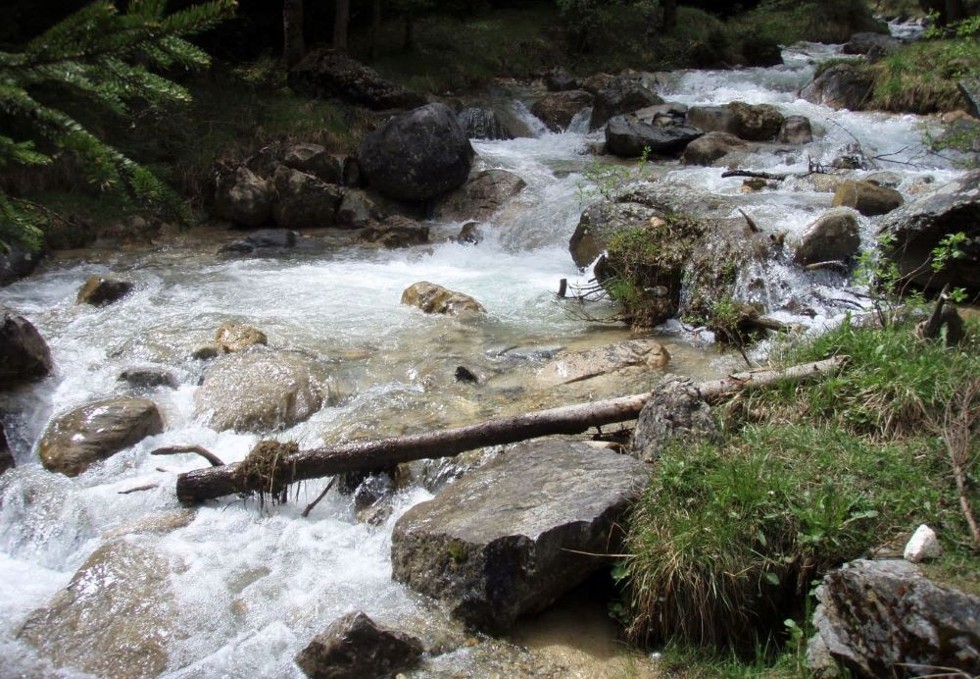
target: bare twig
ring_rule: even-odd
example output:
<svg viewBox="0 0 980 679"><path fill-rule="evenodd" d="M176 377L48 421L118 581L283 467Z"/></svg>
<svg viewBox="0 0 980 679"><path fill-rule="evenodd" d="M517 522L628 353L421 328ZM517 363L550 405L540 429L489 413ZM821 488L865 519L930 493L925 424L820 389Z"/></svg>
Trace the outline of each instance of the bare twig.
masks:
<svg viewBox="0 0 980 679"><path fill-rule="evenodd" d="M337 478L333 477L327 485L314 501L307 505L301 515L304 518L308 517L311 512L319 502L323 499L333 486Z"/></svg>
<svg viewBox="0 0 980 679"><path fill-rule="evenodd" d="M225 464L220 458L201 446L195 445L187 445L185 446L172 446L159 448L151 451L150 455L172 455L190 453L195 453L205 458L212 466L219 467Z"/></svg>
<svg viewBox="0 0 980 679"><path fill-rule="evenodd" d="M150 483L143 485L137 486L126 490L118 491L118 494L124 495L137 492L145 491L154 489L158 487L158 483Z"/></svg>

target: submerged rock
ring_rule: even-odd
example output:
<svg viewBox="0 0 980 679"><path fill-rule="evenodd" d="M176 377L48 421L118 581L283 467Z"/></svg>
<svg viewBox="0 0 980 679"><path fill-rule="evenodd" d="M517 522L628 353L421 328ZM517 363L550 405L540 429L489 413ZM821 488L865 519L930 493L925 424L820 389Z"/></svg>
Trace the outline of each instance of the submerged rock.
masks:
<svg viewBox="0 0 980 679"><path fill-rule="evenodd" d="M352 612L332 623L325 631L317 635L296 657L296 663L310 679L362 679L370 677L389 677L414 665L420 658L424 650L422 643L416 638L401 632L379 626L363 612Z"/></svg>
<svg viewBox="0 0 980 679"><path fill-rule="evenodd" d="M130 292L133 287L133 282L97 275L91 275L77 292L76 303L81 304L88 304L94 306L105 306L119 300Z"/></svg>
<svg viewBox="0 0 980 679"><path fill-rule="evenodd" d="M45 340L30 321L20 316L4 312L2 326L0 326L0 389L6 389L39 379L49 374L53 367L50 350Z"/></svg>
<svg viewBox="0 0 980 679"><path fill-rule="evenodd" d="M47 426L38 443L38 453L42 463L48 470L62 473L68 476L76 476L84 472L94 463L104 460L149 436L161 433L164 428L163 419L155 403L147 399L121 397L101 400L85 404L55 417Z"/></svg>
<svg viewBox="0 0 980 679"><path fill-rule="evenodd" d="M357 156L360 168L369 185L388 197L398 200L413 201L425 201L459 187L468 179L475 152L452 111L444 104L429 104L396 117L378 129L365 136L360 145Z"/></svg>
<svg viewBox="0 0 980 679"><path fill-rule="evenodd" d="M283 429L307 419L320 409L329 391L324 367L312 358L294 352L251 351L221 356L205 373L202 384L194 396L195 414L208 426L220 431L229 429L241 432L259 432Z"/></svg>
<svg viewBox="0 0 980 679"><path fill-rule="evenodd" d="M401 303L417 307L427 313L433 313L453 315L470 312L484 313L485 309L478 301L466 294L450 290L442 286L428 282L423 281L412 285L403 292Z"/></svg>
<svg viewBox="0 0 980 679"><path fill-rule="evenodd" d="M34 611L26 620L18 636L33 645L57 666L67 666L106 679L144 679L158 676L167 668L167 644L177 628L177 615L169 582L170 567L163 557L147 548L125 540L119 540L99 547L75 573L67 587L59 592L46 607Z"/></svg>
<svg viewBox="0 0 980 679"><path fill-rule="evenodd" d="M564 385L607 376L612 373L618 373L628 368L639 367L645 371L664 368L668 363L671 357L662 344L653 340L638 340L627 341L575 352L564 352L548 363L535 375L532 384L535 388L549 389Z"/></svg>
<svg viewBox="0 0 980 679"><path fill-rule="evenodd" d="M260 251L266 253L286 250L295 247L298 239L298 234L294 231L286 229L260 229L241 239L236 240L221 247L218 252L223 253L253 254Z"/></svg>
<svg viewBox="0 0 980 679"><path fill-rule="evenodd" d="M365 243L369 243L388 248L402 248L428 244L430 231L428 226L407 217L396 215L392 215L380 222L371 224L360 235L360 240Z"/></svg>
<svg viewBox="0 0 980 679"><path fill-rule="evenodd" d="M897 263L902 274L906 275L919 270L923 262L927 261L944 237L962 232L967 238L958 246L964 256L947 260L942 270L935 272L930 268L914 276L913 283L939 290L947 283L965 288L972 294L980 293L980 170L974 170L928 195L909 203L889 214L882 221L879 232L893 237L894 242L887 254Z"/></svg>
<svg viewBox="0 0 980 679"><path fill-rule="evenodd" d="M690 142L685 149L681 157L683 164L688 165L710 166L730 153L738 151L745 151L750 148L749 144L735 135L725 132L714 131L706 134Z"/></svg>
<svg viewBox="0 0 980 679"><path fill-rule="evenodd" d="M818 605L812 618L816 632L808 647L808 663L823 677L840 676L840 666L856 677L935 676L936 672L968 676L980 675L980 597L934 584L915 566L903 560L872 561L863 559L851 562L828 574L816 591Z"/></svg>
<svg viewBox="0 0 980 679"><path fill-rule="evenodd" d="M542 610L601 566L601 560L583 554L615 553L622 538L618 524L628 506L648 482L650 468L639 461L578 442L546 441L517 445L493 461L455 482L431 501L416 505L397 521L392 539L393 576L416 590L444 601L453 614L475 628L498 632L509 628L520 615Z"/></svg>
<svg viewBox="0 0 980 679"><path fill-rule="evenodd" d="M164 369L153 367L136 367L126 369L119 375L118 380L126 382L131 386L139 389L146 388L153 388L163 386L173 389L177 388L178 384L176 376L171 372Z"/></svg>

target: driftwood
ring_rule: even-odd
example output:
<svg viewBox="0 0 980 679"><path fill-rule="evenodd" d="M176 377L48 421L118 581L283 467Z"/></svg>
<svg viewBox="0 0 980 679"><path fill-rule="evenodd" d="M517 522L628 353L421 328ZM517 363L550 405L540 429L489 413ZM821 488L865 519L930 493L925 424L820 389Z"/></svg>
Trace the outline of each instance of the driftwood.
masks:
<svg viewBox="0 0 980 679"><path fill-rule="evenodd" d="M181 502L192 504L226 495L265 491L299 481L344 473L372 471L415 460L446 457L486 446L508 444L542 436L580 434L591 428L636 419L651 394L647 393L567 406L493 419L473 425L421 434L341 445L295 452L277 460L274 479L265 479L259 485L252 476L239 472L243 462L196 470L179 474L175 493ZM714 402L744 389L772 384L784 380L798 382L837 371L846 362L842 356L780 370L764 370L740 373L698 385L700 396L708 402Z"/></svg>
<svg viewBox="0 0 980 679"><path fill-rule="evenodd" d="M224 462L211 452L201 446L195 445L187 445L185 446L172 446L159 448L151 451L150 455L171 455L193 453L204 457L212 466L217 467L224 466Z"/></svg>

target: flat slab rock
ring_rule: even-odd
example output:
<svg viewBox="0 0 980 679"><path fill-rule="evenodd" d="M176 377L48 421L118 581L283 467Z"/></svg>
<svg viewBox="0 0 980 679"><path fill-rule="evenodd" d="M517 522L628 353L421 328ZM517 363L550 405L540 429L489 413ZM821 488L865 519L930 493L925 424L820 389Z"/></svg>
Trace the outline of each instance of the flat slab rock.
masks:
<svg viewBox="0 0 980 679"><path fill-rule="evenodd" d="M581 553L612 553L618 550L620 535L617 525L629 503L639 495L649 480L650 467L640 461L580 442L544 441L518 445L449 487L433 500L413 507L397 521L392 540L393 577L420 592L444 601L453 614L474 628L497 633L510 627L520 615L542 610L607 562Z"/></svg>

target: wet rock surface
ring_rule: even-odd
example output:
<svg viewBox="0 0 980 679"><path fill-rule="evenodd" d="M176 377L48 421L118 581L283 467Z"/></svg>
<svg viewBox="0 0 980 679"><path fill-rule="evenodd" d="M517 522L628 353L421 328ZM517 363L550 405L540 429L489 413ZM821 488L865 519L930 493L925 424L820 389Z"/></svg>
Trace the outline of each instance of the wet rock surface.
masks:
<svg viewBox="0 0 980 679"><path fill-rule="evenodd" d="M491 169L480 172L468 180L464 185L439 199L433 211L433 218L439 220L454 221L473 220L482 222L490 219L507 201L521 193L526 186L526 182L513 173L498 169Z"/></svg>
<svg viewBox="0 0 980 679"><path fill-rule="evenodd" d="M98 275L91 275L79 290L76 297L76 304L88 304L94 306L104 306L118 301L128 294L133 288L133 282L110 277Z"/></svg>
<svg viewBox="0 0 980 679"><path fill-rule="evenodd" d="M120 539L98 548L75 573L67 588L60 591L48 605L31 613L18 634L58 666L70 666L106 679L144 679L158 676L167 668L167 641L175 631L177 617L169 584L170 569L165 559L151 550Z"/></svg>
<svg viewBox="0 0 980 679"><path fill-rule="evenodd" d="M804 265L820 262L849 260L857 254L860 244L859 224L852 210L844 208L838 208L825 213L805 228L796 245L794 259L796 263Z"/></svg>
<svg viewBox="0 0 980 679"><path fill-rule="evenodd" d="M902 560L875 561L856 560L827 575L815 593L819 603L812 619L816 632L808 647L808 662L820 677L841 676L840 667L859 677L910 676L935 676L937 672L969 676L980 675L980 597L934 584L914 565Z"/></svg>
<svg viewBox="0 0 980 679"><path fill-rule="evenodd" d="M362 242L377 245L388 249L410 247L429 243L429 226L403 216L394 215L386 218L380 222L372 223L363 230L359 237Z"/></svg>
<svg viewBox="0 0 980 679"><path fill-rule="evenodd" d="M149 436L161 433L164 428L162 416L155 403L147 399L121 397L100 400L85 404L55 417L47 426L38 444L38 454L45 468L71 476L77 476L99 461L106 459Z"/></svg>
<svg viewBox="0 0 980 679"><path fill-rule="evenodd" d="M833 205L853 208L865 216L874 216L886 214L900 207L904 202L902 195L896 190L864 181L845 181L836 191L833 200Z"/></svg>
<svg viewBox="0 0 980 679"><path fill-rule="evenodd" d="M404 633L379 626L363 612L355 612L344 616L333 623L323 632L315 637L296 657L296 663L310 679L363 679L367 677L387 677L413 666L420 658L424 650L419 640Z"/></svg>
<svg viewBox="0 0 980 679"><path fill-rule="evenodd" d="M424 281L412 285L403 292L401 303L417 307L427 313L454 315L471 312L484 313L485 309L479 302L470 296L463 293L450 290L442 286Z"/></svg>
<svg viewBox="0 0 980 679"><path fill-rule="evenodd" d="M594 99L592 94L583 90L569 90L547 94L532 105L531 113L541 120L553 132L561 132L567 129L576 115L585 108L592 106Z"/></svg>
<svg viewBox="0 0 980 679"><path fill-rule="evenodd" d="M568 384L587 381L593 378L605 377L612 373L621 372L629 368L640 368L643 372L665 368L671 358L663 345L653 340L630 340L625 342L573 352L564 352L544 366L533 378L532 387L540 389L549 389Z"/></svg>
<svg viewBox="0 0 980 679"><path fill-rule="evenodd" d="M488 464L451 485L433 500L413 507L397 521L392 540L393 577L420 592L442 600L456 617L479 629L498 631L508 628L521 615L542 609L583 580L600 565L595 558L576 553L613 553L620 538L617 523L631 500L638 496L650 477L648 466L632 458L576 442L548 441L517 445Z"/></svg>
<svg viewBox="0 0 980 679"><path fill-rule="evenodd" d="M680 155L688 144L702 135L703 131L697 128L680 124L658 124L653 120L646 120L633 114L612 117L607 124L605 135L607 151L615 155L625 158L636 158L648 153L653 155L674 157Z"/></svg>
<svg viewBox="0 0 980 679"><path fill-rule="evenodd" d="M53 367L50 350L45 340L30 321L20 316L3 311L3 322L0 328L0 389L7 389L39 379L49 374Z"/></svg>
<svg viewBox="0 0 980 679"><path fill-rule="evenodd" d="M874 77L859 64L849 63L836 63L825 70L799 92L800 97L808 101L835 109L861 110L869 100L874 84Z"/></svg>
<svg viewBox="0 0 980 679"><path fill-rule="evenodd" d="M295 352L259 350L221 356L205 373L203 381L194 398L196 416L215 430L232 430L242 432L259 432L282 429L307 419L321 407L330 394L325 366L312 358Z"/></svg>

